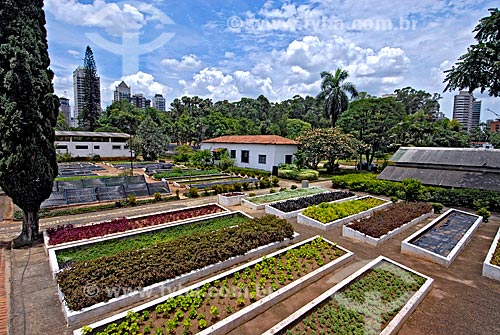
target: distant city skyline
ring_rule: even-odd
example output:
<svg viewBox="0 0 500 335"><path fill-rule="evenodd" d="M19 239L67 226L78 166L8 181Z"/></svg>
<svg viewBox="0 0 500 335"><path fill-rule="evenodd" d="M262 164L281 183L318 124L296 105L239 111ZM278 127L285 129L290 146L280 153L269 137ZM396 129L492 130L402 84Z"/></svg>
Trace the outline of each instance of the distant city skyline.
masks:
<svg viewBox="0 0 500 335"><path fill-rule="evenodd" d="M481 18L489 15L488 8L498 7L498 2L485 0L465 1L425 0L404 2L378 1L376 7L369 1L349 2L330 0L320 1L235 1L229 2L192 0L179 3L168 3L158 0L148 2L103 0L94 2L70 0L45 0L51 67L55 73L54 85L58 96L72 87L72 71L81 63L86 45L92 46L101 83L103 109L112 102L114 89L122 80L150 99L161 93L166 101L166 110L174 98L197 95L214 101L223 100L235 101L243 97L257 98L261 93L274 102L292 98L295 94L316 96L320 89L320 71L334 71L338 66L350 72L350 80L361 90L379 96L407 86L442 94L441 110L448 118L452 118L453 98L458 92L443 92L443 71L450 68L474 41L472 31ZM137 73L124 73L121 55L133 46L131 36L139 47ZM481 94L476 90L473 95L482 101L482 121L495 118L486 108L500 112L500 99ZM110 45L124 50L113 50L105 45Z"/></svg>

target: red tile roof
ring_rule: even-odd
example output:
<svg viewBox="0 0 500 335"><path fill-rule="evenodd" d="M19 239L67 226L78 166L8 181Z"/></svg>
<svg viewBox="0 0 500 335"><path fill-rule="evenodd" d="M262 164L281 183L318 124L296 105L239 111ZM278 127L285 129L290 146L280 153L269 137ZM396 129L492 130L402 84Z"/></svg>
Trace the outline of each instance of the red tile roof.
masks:
<svg viewBox="0 0 500 335"><path fill-rule="evenodd" d="M225 143L248 144L260 144L283 145L299 145L296 141L279 136L275 135L243 135L239 136L233 135L228 136L223 136L211 139L205 140L204 139L203 143Z"/></svg>

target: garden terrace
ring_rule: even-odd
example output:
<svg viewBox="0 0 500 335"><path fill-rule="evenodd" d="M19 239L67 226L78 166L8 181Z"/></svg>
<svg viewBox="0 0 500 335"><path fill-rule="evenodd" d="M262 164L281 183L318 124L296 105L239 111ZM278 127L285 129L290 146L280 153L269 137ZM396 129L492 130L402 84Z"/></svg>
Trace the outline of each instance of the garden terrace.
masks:
<svg viewBox="0 0 500 335"><path fill-rule="evenodd" d="M401 248L402 253L411 255L429 260L445 266L450 266L453 261L468 242L481 223L483 217L454 209L450 209L421 229L406 239L402 241Z"/></svg>
<svg viewBox="0 0 500 335"><path fill-rule="evenodd" d="M276 193L256 196L252 197L242 200L242 204L245 206L256 209L260 209L264 208L265 204L273 202L279 201L296 198L320 193L327 192L327 190L322 188L316 187L312 187L308 188L299 188L292 190L284 190Z"/></svg>
<svg viewBox="0 0 500 335"><path fill-rule="evenodd" d="M104 236L157 225L189 219L193 218L222 212L227 210L220 206L215 204L210 204L201 206L174 210L154 214L135 217L114 219L113 220L81 226L65 225L47 229L45 235L45 241L47 246Z"/></svg>
<svg viewBox="0 0 500 335"><path fill-rule="evenodd" d="M331 202L355 196L355 194L351 192L335 191L337 192L326 192L303 197L297 199L293 199L279 202L271 203L269 206L273 207L281 211L286 213L306 208L313 205L317 205L321 203Z"/></svg>
<svg viewBox="0 0 500 335"><path fill-rule="evenodd" d="M338 335L349 334L394 334L409 316L430 289L433 281L432 279L381 256L315 299L263 334L265 335L278 334L282 335L289 334L334 334Z"/></svg>
<svg viewBox="0 0 500 335"><path fill-rule="evenodd" d="M192 170L187 169L189 170L176 171L174 170L161 173L154 174L154 178L157 179L170 179L177 178L201 176L212 175L220 175L220 171L216 169L206 170L200 170L190 169Z"/></svg>
<svg viewBox="0 0 500 335"><path fill-rule="evenodd" d="M107 288L120 288L118 292L114 292L114 298L125 294L130 290L138 290L182 275L244 254L259 247L292 238L294 233L291 225L286 221L270 216L259 219L254 219L249 222L207 233L197 233L177 238L168 242L160 243L145 249L121 252L113 256L72 264L72 266L58 273L56 277L58 286L64 298L64 302L69 310L78 311L102 302L106 302L111 298L107 292ZM89 285L96 288L97 292L93 297L86 294L84 288Z"/></svg>
<svg viewBox="0 0 500 335"><path fill-rule="evenodd" d="M231 213L224 213L220 216L196 221L181 222L178 224L157 229L141 232L123 237L114 238L54 250L57 260L58 268L62 269L72 265L76 262L87 261L115 255L122 252L148 248L154 245L171 241L183 236L187 236L196 233L208 233L229 227L236 226L242 223L249 222L252 218L237 212Z"/></svg>
<svg viewBox="0 0 500 335"><path fill-rule="evenodd" d="M200 189L204 189L212 187L218 185L231 185L237 183L241 184L245 182L249 183L253 183L258 182L258 180L254 178L226 178L222 180L215 180L203 181L203 183L200 183L196 184L196 181L186 182L180 185L185 185L189 184L194 188Z"/></svg>
<svg viewBox="0 0 500 335"><path fill-rule="evenodd" d="M373 245L377 245L410 227L411 226L428 218L434 212L431 204L420 202L401 202L392 204L384 209L373 212L371 216L355 221L343 226L343 236L353 238Z"/></svg>
<svg viewBox="0 0 500 335"><path fill-rule="evenodd" d="M134 329L141 333L162 334L198 333L203 334L225 334L238 325L289 296L306 285L349 260L353 254L320 237L315 237L271 254L187 288L183 290L123 313L76 331L75 334L80 335L85 330L90 334L117 334L116 329L120 328L126 332Z"/></svg>

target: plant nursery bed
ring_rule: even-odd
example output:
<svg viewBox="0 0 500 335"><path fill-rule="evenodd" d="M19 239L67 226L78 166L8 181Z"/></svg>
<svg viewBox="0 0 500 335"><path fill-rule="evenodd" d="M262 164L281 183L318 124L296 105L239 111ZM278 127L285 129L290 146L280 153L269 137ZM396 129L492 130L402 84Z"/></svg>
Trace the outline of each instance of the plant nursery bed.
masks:
<svg viewBox="0 0 500 335"><path fill-rule="evenodd" d="M166 226L164 225L151 227L147 230L136 231L118 236L109 236L91 241L83 241L79 243L65 246L59 246L49 249L49 262L54 274L65 268L71 267L71 265L77 262L88 261L105 257L113 256L119 253L124 252L144 249L162 243L174 240L177 238L190 235L194 233L210 233L222 229L235 226L242 223L250 222L253 218L245 213L238 211L236 212L225 212L206 217L183 221Z"/></svg>
<svg viewBox="0 0 500 335"><path fill-rule="evenodd" d="M132 311L120 313L111 317L74 331L74 335L91 334L119 334L116 329L121 328L126 333L134 332L146 334L227 334L228 332L302 289L321 277L345 264L353 258L353 253L322 238L317 236L265 256L188 287L132 309Z"/></svg>
<svg viewBox="0 0 500 335"><path fill-rule="evenodd" d="M311 334L359 335L364 334L396 334L406 320L425 297L432 287L433 279L382 256L380 256L297 311L267 331L264 335L278 334L282 335Z"/></svg>
<svg viewBox="0 0 500 335"><path fill-rule="evenodd" d="M241 204L241 200L249 196L245 193L241 192L234 192L230 193L218 194L218 203L223 206L236 206Z"/></svg>
<svg viewBox="0 0 500 335"><path fill-rule="evenodd" d="M315 206L311 206L297 215L297 223L325 230L330 229L337 225L345 224L354 220L368 216L375 211L383 209L391 205L392 202L372 196L366 196L339 203L325 203Z"/></svg>
<svg viewBox="0 0 500 335"><path fill-rule="evenodd" d="M424 227L401 242L401 253L428 260L447 267L451 264L472 237L474 233L478 228L482 221L482 217L477 215L472 214L454 209L450 209Z"/></svg>
<svg viewBox="0 0 500 335"><path fill-rule="evenodd" d="M264 209L266 204L279 201L297 198L301 197L320 193L327 192L327 190L323 188L317 187L311 187L309 188L299 188L292 190L286 190L279 192L271 194L261 195L247 198L242 200L242 205L246 207L250 208L254 210Z"/></svg>
<svg viewBox="0 0 500 335"><path fill-rule="evenodd" d="M288 245L294 237L293 227L286 221L273 216L265 216L259 219L253 219L249 222L207 233L194 233L188 236L183 236L171 241L160 243L148 248L122 252L115 255L88 261L78 262L57 273L56 278L60 297L68 324L75 324L127 306L155 295L162 295L186 283L197 280L207 275L267 253L274 249Z"/></svg>
<svg viewBox="0 0 500 335"><path fill-rule="evenodd" d="M374 246L378 246L387 240L397 235L418 223L430 217L435 212L429 203L413 203L401 202L392 204L384 209L373 212L371 216L343 226L342 235Z"/></svg>
<svg viewBox="0 0 500 335"><path fill-rule="evenodd" d="M486 258L483 264L482 275L491 279L500 281L500 227L493 241Z"/></svg>
<svg viewBox="0 0 500 335"><path fill-rule="evenodd" d="M166 211L145 215L121 218L79 226L67 225L47 229L44 233L44 238L45 248L48 249L57 246L69 245L79 243L83 240L92 241L107 236L114 237L128 234L134 232L149 230L152 226L158 226L169 225L175 222L213 215L218 213L229 212L229 210L217 204L208 204L204 205Z"/></svg>
<svg viewBox="0 0 500 335"><path fill-rule="evenodd" d="M341 202L351 200L356 198L355 194L351 192L336 191L334 192L326 192L294 199L271 203L265 205L265 213L275 215L281 218L286 219L294 218L306 208L313 205L317 205L324 202Z"/></svg>

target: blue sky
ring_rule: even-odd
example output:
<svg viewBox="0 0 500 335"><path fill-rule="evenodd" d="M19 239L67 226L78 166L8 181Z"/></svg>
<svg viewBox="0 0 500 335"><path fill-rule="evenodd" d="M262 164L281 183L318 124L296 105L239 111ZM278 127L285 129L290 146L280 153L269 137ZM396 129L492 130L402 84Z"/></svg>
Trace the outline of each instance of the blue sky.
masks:
<svg viewBox="0 0 500 335"><path fill-rule="evenodd" d="M80 65L87 45L92 47L101 81L102 104L104 108L111 103L114 88L122 79L131 86L132 94L141 93L150 98L157 93L162 93L170 104L172 99L186 95L196 95L213 99L235 101L242 97L256 97L262 93L272 101L280 101L298 95L317 95L320 85L320 71L333 71L340 66L351 74L350 80L361 90L377 96L408 86L442 94L441 110L451 118L454 93L443 93L443 71L449 68L474 40L472 30L481 18L489 14L488 8L498 7L498 1L478 0L458 1L440 0L370 1L366 0L242 1L207 1L195 0L175 1L45 0L45 6L51 67L55 73L54 85L57 94L73 99L72 71ZM475 96L483 100L482 120L495 117L486 108L500 112L500 100L475 92Z"/></svg>

